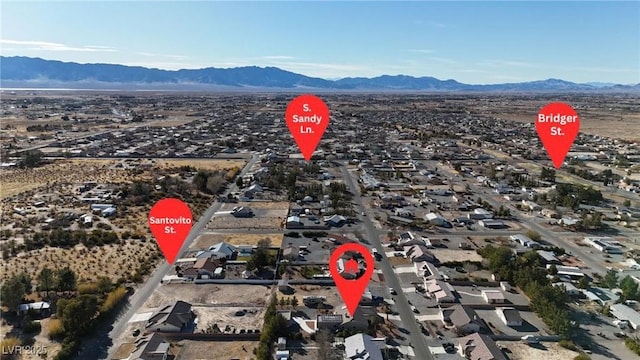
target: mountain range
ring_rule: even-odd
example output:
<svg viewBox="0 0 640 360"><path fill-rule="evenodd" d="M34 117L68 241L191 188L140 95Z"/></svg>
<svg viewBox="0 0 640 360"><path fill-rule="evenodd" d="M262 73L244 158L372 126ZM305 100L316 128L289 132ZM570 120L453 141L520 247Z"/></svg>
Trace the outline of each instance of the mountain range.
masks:
<svg viewBox="0 0 640 360"><path fill-rule="evenodd" d="M551 79L527 82L480 85L465 84L452 79L442 80L432 77L417 77L402 75L384 75L372 78L358 77L350 77L337 80L329 80L302 75L275 67L263 67L251 66L231 68L214 68L167 70L112 64L83 64L18 56L10 57L0 56L0 88L33 88L104 89L122 89L213 90L302 90L306 89L352 91L422 91L445 92L475 92L480 91L503 92L640 92L640 84L632 85L624 85L605 83L575 83L558 79Z"/></svg>

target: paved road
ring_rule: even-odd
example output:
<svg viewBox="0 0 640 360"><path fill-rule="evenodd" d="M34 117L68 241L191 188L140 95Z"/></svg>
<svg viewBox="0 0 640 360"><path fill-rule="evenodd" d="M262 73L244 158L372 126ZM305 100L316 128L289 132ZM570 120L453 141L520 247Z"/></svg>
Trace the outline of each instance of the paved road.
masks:
<svg viewBox="0 0 640 360"><path fill-rule="evenodd" d="M115 353L120 345L116 341L127 327L127 323L144 303L158 287L163 277L168 274L171 267L170 263L164 262L158 266L151 276L135 293L130 299L130 304L126 312L119 317L117 321L113 324L113 328L109 334L109 338L115 341L111 347L108 354L108 358L111 358ZM193 226L180 251L181 253L188 249L189 245L205 230L207 223L214 213L220 210L222 203L215 201L205 212L200 218L198 222ZM239 175L243 177L254 164L258 158L257 155L253 155L251 159L243 169ZM223 194L226 195L235 189L235 183ZM88 344L84 348L91 348ZM88 359L88 357L81 357Z"/></svg>
<svg viewBox="0 0 640 360"><path fill-rule="evenodd" d="M415 315L411 310L407 299L402 291L398 291L398 293L395 297L396 306L404 327L410 332L411 344L412 344L416 359L425 360L434 359L428 348L426 341L416 321ZM366 235L371 243L376 248L383 258L379 263L384 275L386 284L389 288L402 289L402 287L385 254L385 250L380 241L380 234L371 222L370 218L365 216L362 220ZM342 165L341 170L347 186L353 194L357 212L361 212L366 210L361 196L359 187L353 177L349 172L346 166Z"/></svg>
<svg viewBox="0 0 640 360"><path fill-rule="evenodd" d="M528 219L527 217L522 215L522 213L508 202L498 202L490 196L483 196L483 198L495 208L498 208L502 205L511 211L514 215L519 214L520 224L529 229L538 232L542 237L542 239L556 246L563 248L578 258L588 266L592 272L598 272L602 274L606 272L606 268L594 257L599 255L586 253L590 248L578 246L575 242L561 240L565 236L575 236L576 234L564 232L554 232L544 227L537 223L535 218ZM486 232L476 232L477 235L488 235L492 233L490 230ZM479 190L474 193L480 194ZM487 195L484 191L482 195Z"/></svg>

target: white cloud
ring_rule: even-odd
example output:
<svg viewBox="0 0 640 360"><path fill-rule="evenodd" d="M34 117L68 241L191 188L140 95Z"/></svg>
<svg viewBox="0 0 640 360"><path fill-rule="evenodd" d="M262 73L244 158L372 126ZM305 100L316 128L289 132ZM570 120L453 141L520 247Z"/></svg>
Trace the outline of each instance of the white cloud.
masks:
<svg viewBox="0 0 640 360"><path fill-rule="evenodd" d="M259 58L261 59L270 60L292 60L296 59L296 58L292 56L280 55L271 55L267 56L263 56Z"/></svg>
<svg viewBox="0 0 640 360"><path fill-rule="evenodd" d="M162 57L174 59L179 60L184 60L189 58L188 56L180 55L169 54L165 54L146 52L137 52L135 53L142 56L151 57Z"/></svg>
<svg viewBox="0 0 640 360"><path fill-rule="evenodd" d="M71 46L60 43L40 41L28 41L18 40L0 39L0 44L5 44L20 47L20 50L31 51L57 51L80 52L114 52L119 51L114 48L106 46L91 45L81 46Z"/></svg>

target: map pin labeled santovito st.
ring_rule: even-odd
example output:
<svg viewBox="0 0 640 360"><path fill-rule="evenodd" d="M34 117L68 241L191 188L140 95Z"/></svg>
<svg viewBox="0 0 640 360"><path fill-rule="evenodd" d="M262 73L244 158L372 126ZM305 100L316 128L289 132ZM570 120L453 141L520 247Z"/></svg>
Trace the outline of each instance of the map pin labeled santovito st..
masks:
<svg viewBox="0 0 640 360"><path fill-rule="evenodd" d="M168 263L173 264L184 242L192 227L192 215L188 205L179 199L173 198L165 198L157 202L150 211L148 221L149 227L166 259Z"/></svg>
<svg viewBox="0 0 640 360"><path fill-rule="evenodd" d="M302 154L307 161L310 160L320 141L329 123L329 110L327 106L319 97L312 95L301 95L292 100L286 109L285 118L288 127Z"/></svg>
<svg viewBox="0 0 640 360"><path fill-rule="evenodd" d="M332 253L330 257L329 267L333 279L351 317L354 315L363 294L367 287L374 269L374 260L367 247L357 243L349 243L337 247Z"/></svg>
<svg viewBox="0 0 640 360"><path fill-rule="evenodd" d="M566 156L578 134L580 125L580 120L575 110L569 104L558 102L545 105L539 112L536 121L536 130L542 143L553 163L556 169L560 168L565 160Z"/></svg>

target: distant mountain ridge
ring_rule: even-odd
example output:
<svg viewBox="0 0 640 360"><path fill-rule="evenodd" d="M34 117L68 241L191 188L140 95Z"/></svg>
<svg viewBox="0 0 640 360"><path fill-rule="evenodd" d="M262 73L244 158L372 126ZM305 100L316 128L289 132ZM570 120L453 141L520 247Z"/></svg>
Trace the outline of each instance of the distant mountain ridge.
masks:
<svg viewBox="0 0 640 360"><path fill-rule="evenodd" d="M337 80L329 80L302 75L275 67L249 66L223 69L211 67L200 69L165 70L142 67L111 64L83 64L18 56L14 57L0 56L0 87L48 87L83 88L87 87L100 88L157 88L162 86L173 89L197 89L218 88L255 89L289 89L293 90L307 88L329 90L418 91L440 91L444 92L459 91L561 92L574 91L640 91L640 85L627 85L595 83L580 84L558 79L551 79L527 82L480 85L464 84L452 79L442 80L432 77L416 77L404 75L384 75L372 78L358 77L350 77Z"/></svg>

